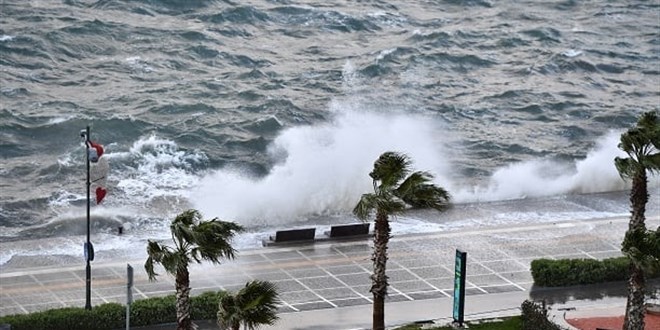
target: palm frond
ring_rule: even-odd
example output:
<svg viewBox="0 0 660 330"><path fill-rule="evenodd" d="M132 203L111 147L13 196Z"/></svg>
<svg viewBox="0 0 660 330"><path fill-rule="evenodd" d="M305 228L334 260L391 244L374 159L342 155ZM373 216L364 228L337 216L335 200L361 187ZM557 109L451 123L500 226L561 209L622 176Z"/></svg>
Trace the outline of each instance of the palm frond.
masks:
<svg viewBox="0 0 660 330"><path fill-rule="evenodd" d="M235 234L243 230L243 227L235 223L220 221L216 219L203 222L198 225L193 227L191 240L196 246L194 256L217 264L221 258L234 259L236 251L232 246L231 242Z"/></svg>
<svg viewBox="0 0 660 330"><path fill-rule="evenodd" d="M363 194L353 210L353 214L359 219L364 221L368 218L370 214L377 206L376 199L377 201L377 195L370 193L366 193L368 194Z"/></svg>
<svg viewBox="0 0 660 330"><path fill-rule="evenodd" d="M632 178L636 172L638 167L638 163L632 158L625 158L615 157L614 162L616 168L620 175L622 179Z"/></svg>
<svg viewBox="0 0 660 330"><path fill-rule="evenodd" d="M407 176L410 171L411 162L407 155L394 152L385 152L375 161L373 171L368 175L375 181L380 182L380 186L386 188L396 186L403 178Z"/></svg>
<svg viewBox="0 0 660 330"><path fill-rule="evenodd" d="M280 303L278 293L275 285L271 282L254 280L247 283L245 287L236 294L236 298L239 303L244 317L242 322L247 329L255 329L260 325L264 324L271 325L280 318L276 315L277 307Z"/></svg>

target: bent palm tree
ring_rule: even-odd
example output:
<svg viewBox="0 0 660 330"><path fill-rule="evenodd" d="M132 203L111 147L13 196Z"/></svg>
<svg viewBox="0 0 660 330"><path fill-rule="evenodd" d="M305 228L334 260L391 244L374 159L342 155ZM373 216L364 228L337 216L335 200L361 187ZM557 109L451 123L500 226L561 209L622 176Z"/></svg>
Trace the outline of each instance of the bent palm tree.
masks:
<svg viewBox="0 0 660 330"><path fill-rule="evenodd" d="M615 165L622 178L632 179L632 188L630 193L631 213L629 227L622 245L622 250L631 260L628 288L628 295L624 325L624 330L644 329L644 297L645 281L643 269L649 260L657 262L657 250L655 259L648 251L648 239L655 240L650 246L657 243L657 234L647 232L645 225L645 211L648 200L647 179L647 172L655 172L660 171L660 120L655 112L647 112L642 115L638 121L637 125L621 135L621 140L618 147L630 157L626 158L615 157Z"/></svg>
<svg viewBox="0 0 660 330"><path fill-rule="evenodd" d="M234 330L239 330L242 323L246 329L255 330L261 325L273 325L279 318L276 313L277 311L277 306L280 302L275 285L269 282L256 280L247 283L246 286L235 294L226 293L220 297L219 308L217 315L219 328L223 330L229 329Z"/></svg>
<svg viewBox="0 0 660 330"><path fill-rule="evenodd" d="M365 221L372 211L376 211L374 235L374 250L372 259L373 263L372 286L370 290L374 296L373 307L373 330L381 330L385 328L384 317L384 299L387 294L388 283L386 274L387 252L387 247L390 237L391 229L388 217L401 212L409 205L416 208L431 208L442 210L447 207L450 197L446 190L431 183L433 177L429 172L418 171L408 175L411 171L411 162L406 155L393 152L385 152L375 161L373 170L369 175L373 181L374 193L364 193L352 212L361 220Z"/></svg>
<svg viewBox="0 0 660 330"><path fill-rule="evenodd" d="M174 247L166 246L149 239L147 249L148 257L144 266L150 281L155 280L157 275L154 270L154 264L161 264L167 272L175 277L177 324L177 330L189 330L194 328L191 318L190 284L188 267L191 262L199 263L203 260L219 263L222 258L234 259L235 251L230 242L236 233L242 230L241 226L232 222L220 221L216 218L205 221L201 221L201 214L195 210L189 210L180 214L172 221L170 228Z"/></svg>

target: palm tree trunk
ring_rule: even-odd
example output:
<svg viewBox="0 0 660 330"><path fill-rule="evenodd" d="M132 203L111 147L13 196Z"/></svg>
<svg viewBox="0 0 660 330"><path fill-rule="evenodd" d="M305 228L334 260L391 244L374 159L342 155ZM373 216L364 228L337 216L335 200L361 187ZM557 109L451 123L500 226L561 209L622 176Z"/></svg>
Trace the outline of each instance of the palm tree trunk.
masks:
<svg viewBox="0 0 660 330"><path fill-rule="evenodd" d="M390 237L391 230L387 215L379 210L375 222L374 249L373 258L374 272L371 277L372 281L372 286L370 290L373 295L373 330L385 330L385 323L384 300L387 293L388 279L386 275L387 251L387 247Z"/></svg>
<svg viewBox="0 0 660 330"><path fill-rule="evenodd" d="M628 282L628 295L623 330L644 330L644 296L645 280L643 270L633 263L631 263L630 270L631 276Z"/></svg>
<svg viewBox="0 0 660 330"><path fill-rule="evenodd" d="M630 277L628 283L628 295L623 330L644 330L644 298L645 280L643 270L636 264L631 261L630 270ZM631 217L628 231L640 229L645 229L645 207L648 200L647 181L646 169L642 168L636 172L633 178L630 199L632 208L631 213Z"/></svg>
<svg viewBox="0 0 660 330"><path fill-rule="evenodd" d="M631 220L629 224L629 230L640 228L645 228L645 208L648 201L647 180L646 170L642 168L636 172L633 178L630 196L630 200L632 208L631 213Z"/></svg>
<svg viewBox="0 0 660 330"><path fill-rule="evenodd" d="M196 328L191 319L191 308L189 280L189 274L188 269L179 269L176 274L175 289L176 287L176 302L177 324L177 330L194 330Z"/></svg>

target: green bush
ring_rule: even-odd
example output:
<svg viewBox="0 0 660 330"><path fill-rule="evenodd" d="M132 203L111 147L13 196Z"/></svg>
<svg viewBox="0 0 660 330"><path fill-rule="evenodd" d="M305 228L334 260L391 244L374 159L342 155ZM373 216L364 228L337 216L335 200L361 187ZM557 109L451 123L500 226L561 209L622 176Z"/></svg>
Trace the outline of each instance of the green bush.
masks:
<svg viewBox="0 0 660 330"><path fill-rule="evenodd" d="M600 283L627 280L629 276L629 260L625 257L605 259L601 261L590 259L562 259L558 260L542 259L532 260L531 267L532 276L536 285L548 287L565 286ZM657 277L658 273L647 272L647 278Z"/></svg>
<svg viewBox="0 0 660 330"><path fill-rule="evenodd" d="M564 329L555 324L548 319L548 311L544 303L537 303L526 299L521 306L521 312L522 330L561 330Z"/></svg>
<svg viewBox="0 0 660 330"><path fill-rule="evenodd" d="M216 292L210 291L193 297L191 302L192 308L191 315L193 319L198 320L215 320L217 316L218 309L219 297L225 292L223 291Z"/></svg>
<svg viewBox="0 0 660 330"><path fill-rule="evenodd" d="M0 317L0 324L12 324L12 330L52 329L50 330L86 329L98 329L100 330L122 328L125 323L125 307L119 304L113 303L109 303L94 307L91 311L83 308L73 307L54 309L28 314L22 314Z"/></svg>
<svg viewBox="0 0 660 330"><path fill-rule="evenodd" d="M0 317L0 324L10 324L13 330L40 330L44 329L55 330L84 329L95 330L118 329L125 327L125 306L117 303L108 303L93 307L91 311L76 307L71 307L49 310L27 314L19 314ZM176 302L175 295L143 299L134 301L131 305L131 326L144 326L176 322ZM218 309L219 296L225 291L218 292L207 292L200 295L191 297L192 313L192 319L201 320L215 319Z"/></svg>
<svg viewBox="0 0 660 330"><path fill-rule="evenodd" d="M151 298L134 301L131 305L131 326L143 326L162 323L169 323L176 322L176 300L175 295L167 295L169 296Z"/></svg>

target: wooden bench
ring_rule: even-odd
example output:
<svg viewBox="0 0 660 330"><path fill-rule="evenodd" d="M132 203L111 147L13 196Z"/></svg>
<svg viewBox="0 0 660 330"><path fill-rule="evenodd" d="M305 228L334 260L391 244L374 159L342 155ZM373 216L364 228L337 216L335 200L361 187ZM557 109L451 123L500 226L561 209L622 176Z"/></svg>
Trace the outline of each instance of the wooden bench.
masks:
<svg viewBox="0 0 660 330"><path fill-rule="evenodd" d="M303 229L297 229L283 230L277 231L274 237L270 236L268 242L264 241L263 244L264 246L273 244L274 243L292 243L309 241L313 241L315 237L315 228L305 228Z"/></svg>
<svg viewBox="0 0 660 330"><path fill-rule="evenodd" d="M370 223L361 223L357 224L353 224L332 226L330 232L325 234L332 238L344 238L360 236L365 236L369 235Z"/></svg>

